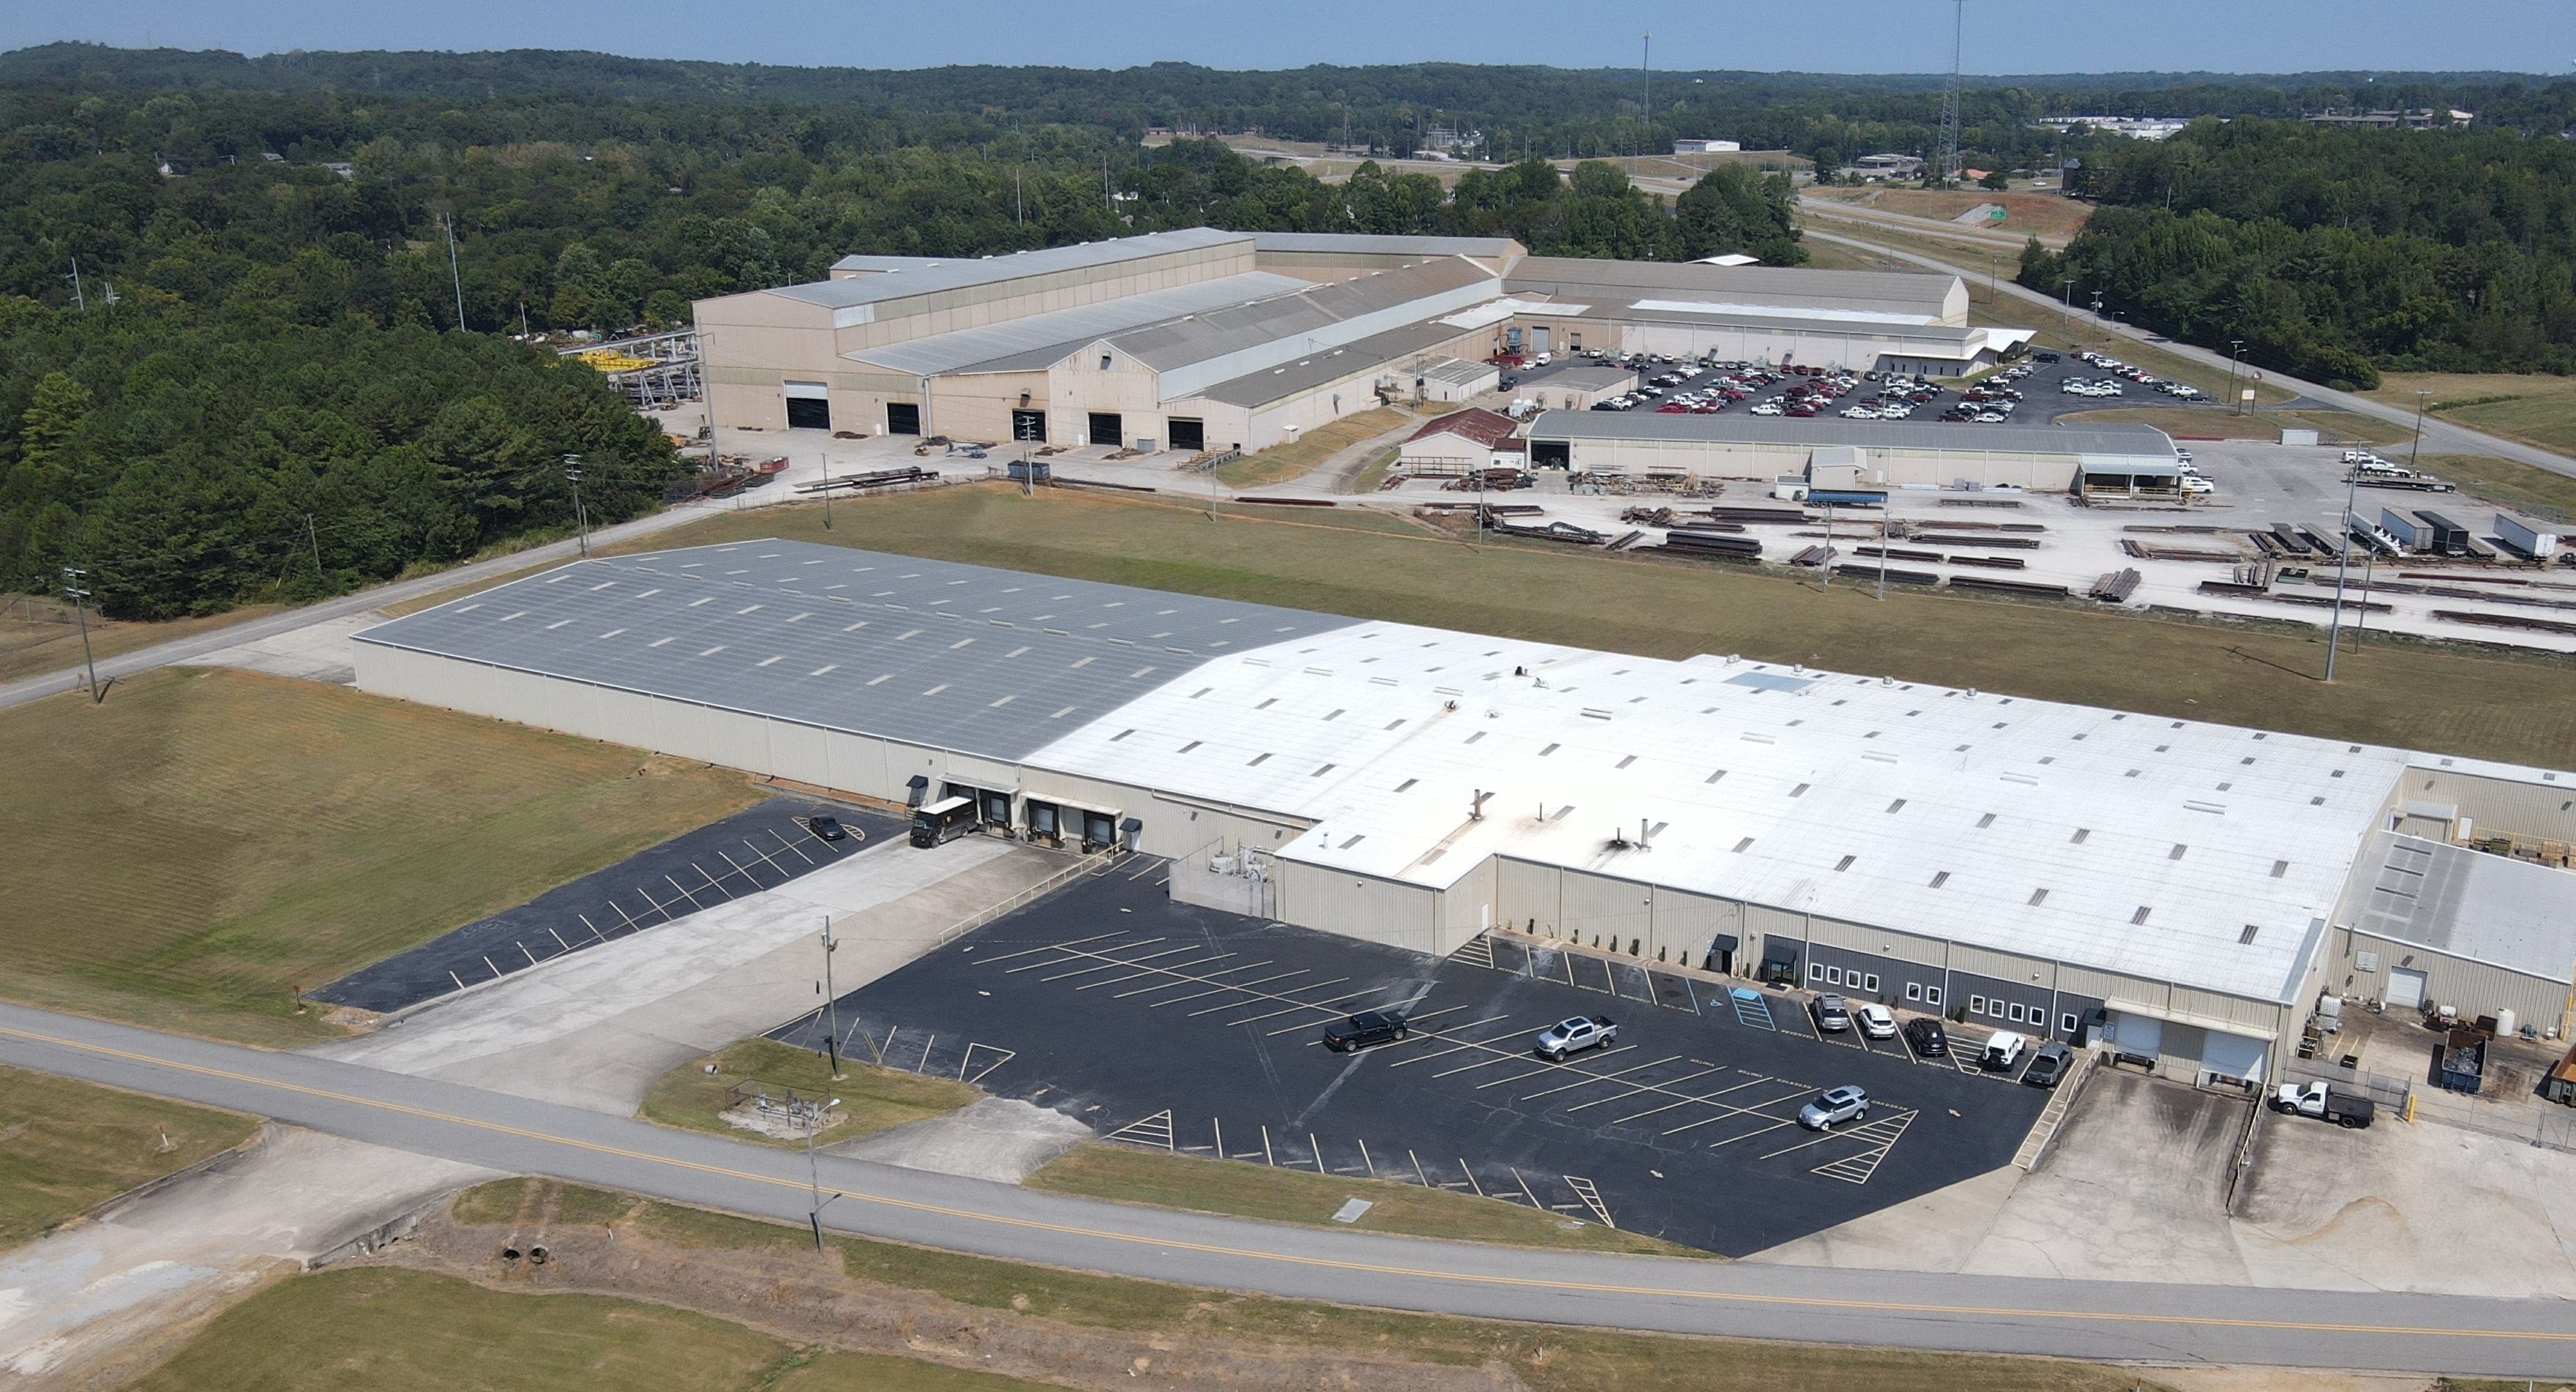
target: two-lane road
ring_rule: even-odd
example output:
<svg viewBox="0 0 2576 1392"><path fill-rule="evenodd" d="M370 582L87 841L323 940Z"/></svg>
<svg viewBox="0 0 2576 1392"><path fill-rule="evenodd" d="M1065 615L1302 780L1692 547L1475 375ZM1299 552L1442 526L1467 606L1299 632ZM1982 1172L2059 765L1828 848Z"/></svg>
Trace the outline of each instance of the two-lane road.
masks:
<svg viewBox="0 0 2576 1392"><path fill-rule="evenodd" d="M2523 1377L2563 1375L2576 1367L2576 1304L2421 1295L2270 1290L1797 1268L1524 1250L1313 1229L1083 1200L827 1156L819 1162L828 1228L1012 1260L1298 1298L1506 1319L1676 1332L2117 1360L2382 1369ZM267 1116L288 1123L426 1154L802 1224L809 1209L806 1156L311 1056L267 1052L0 1004L0 1062Z"/></svg>

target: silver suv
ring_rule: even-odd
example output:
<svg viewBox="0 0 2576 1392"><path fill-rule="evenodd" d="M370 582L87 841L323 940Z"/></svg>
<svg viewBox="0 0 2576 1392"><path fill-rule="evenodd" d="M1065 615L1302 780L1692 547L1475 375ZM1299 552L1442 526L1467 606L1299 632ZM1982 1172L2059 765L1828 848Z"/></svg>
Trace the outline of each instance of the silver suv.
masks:
<svg viewBox="0 0 2576 1392"><path fill-rule="evenodd" d="M1868 1110L1868 1098L1865 1090L1857 1086L1846 1085L1823 1092L1802 1108L1798 1116L1799 1125L1810 1130L1823 1131L1838 1123L1865 1120Z"/></svg>

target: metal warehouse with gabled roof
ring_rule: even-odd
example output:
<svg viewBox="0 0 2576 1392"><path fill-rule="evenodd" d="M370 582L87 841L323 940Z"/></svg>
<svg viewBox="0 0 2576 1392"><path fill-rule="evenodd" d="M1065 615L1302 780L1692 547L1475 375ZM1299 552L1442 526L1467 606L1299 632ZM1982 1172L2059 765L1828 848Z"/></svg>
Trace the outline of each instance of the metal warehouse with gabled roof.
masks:
<svg viewBox="0 0 2576 1392"><path fill-rule="evenodd" d="M2551 915L2569 896L2568 870L2500 864L2457 846L2471 830L2566 836L2560 774L2258 730L1708 655L1675 662L793 542L761 541L578 562L360 633L358 679L365 689L681 755L896 803L970 795L996 834L1059 834L1171 857L1175 895L1189 896L1218 863L1267 865L1265 911L1289 922L1442 955L1499 926L1740 975L1778 977L2047 1036L2099 1040L2194 1080L2269 1077L2323 991L2349 991L2358 953L2447 952L2463 965L2440 984L2464 1010L2502 1006L2559 1025L2576 929ZM2425 847L2457 891L2409 892L2407 847Z"/></svg>

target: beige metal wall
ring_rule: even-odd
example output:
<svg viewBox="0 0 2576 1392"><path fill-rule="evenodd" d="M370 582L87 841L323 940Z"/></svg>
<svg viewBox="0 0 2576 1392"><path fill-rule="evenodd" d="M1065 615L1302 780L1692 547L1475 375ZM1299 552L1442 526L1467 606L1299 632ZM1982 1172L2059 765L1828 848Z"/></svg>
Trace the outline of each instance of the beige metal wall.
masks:
<svg viewBox="0 0 2576 1392"><path fill-rule="evenodd" d="M2363 1001L2384 998L2390 968L2404 967L2426 973L2425 998L2435 1004L2457 1006L2462 1017L2472 1019L2510 1007L2522 1022L2543 1030L2556 1026L2563 1038L2576 1023L2570 1012L2569 985L2341 927L2335 932L2334 962L2325 989ZM2364 972L2357 963L2361 953L2377 953L2375 967Z"/></svg>
<svg viewBox="0 0 2576 1392"><path fill-rule="evenodd" d="M2439 768L2408 770L2399 777L2395 799L2456 805L2459 815L2471 821L2473 834L2516 834L2531 838L2576 841L2576 786L2568 782L2520 781Z"/></svg>
<svg viewBox="0 0 2576 1392"><path fill-rule="evenodd" d="M1288 922L1433 955L1442 955L1465 940L1448 941L1440 926L1441 914L1435 890L1288 861L1281 861L1280 916Z"/></svg>
<svg viewBox="0 0 2576 1392"><path fill-rule="evenodd" d="M1639 475L1663 474L1766 481L1804 471L1814 447L1806 445L1577 437L1570 439L1571 467L1577 471ZM1861 481L1872 486L1900 487L1909 484L1947 484L1962 479L1990 486L2011 486L2027 490L2065 492L2072 486L2078 463L2073 455L1868 447Z"/></svg>

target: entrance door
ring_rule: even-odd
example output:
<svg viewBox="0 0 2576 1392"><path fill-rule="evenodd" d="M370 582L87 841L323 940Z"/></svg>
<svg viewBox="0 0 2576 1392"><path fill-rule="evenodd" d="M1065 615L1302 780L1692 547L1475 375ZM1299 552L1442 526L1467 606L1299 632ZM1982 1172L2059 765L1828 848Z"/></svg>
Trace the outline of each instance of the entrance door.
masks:
<svg viewBox="0 0 2576 1392"><path fill-rule="evenodd" d="M888 402L886 407L888 432L892 434L917 436L921 434L920 406L916 403Z"/></svg>
<svg viewBox="0 0 2576 1392"><path fill-rule="evenodd" d="M2385 1006L2397 1008L2419 1008L2423 1002L2428 976L2424 971L2393 967L2389 970Z"/></svg>
<svg viewBox="0 0 2576 1392"><path fill-rule="evenodd" d="M1122 416L1118 413L1090 412L1088 417L1089 444L1116 447L1123 443L1122 430Z"/></svg>

